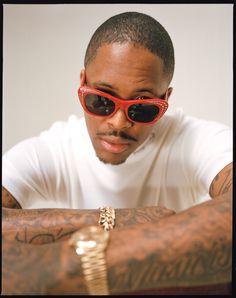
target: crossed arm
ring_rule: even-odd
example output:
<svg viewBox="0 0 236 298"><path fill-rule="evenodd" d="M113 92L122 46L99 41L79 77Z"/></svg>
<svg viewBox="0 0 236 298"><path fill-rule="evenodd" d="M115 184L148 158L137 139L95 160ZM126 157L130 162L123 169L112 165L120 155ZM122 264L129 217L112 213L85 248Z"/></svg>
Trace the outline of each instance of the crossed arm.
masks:
<svg viewBox="0 0 236 298"><path fill-rule="evenodd" d="M116 209L116 215L117 221L116 228L110 232L111 237L107 252L107 261L109 281L109 286L111 293L127 292L136 290L156 288L224 283L231 281L232 256L232 213L231 206L232 194L232 165L227 165L216 177L212 183L210 190L210 195L216 198L176 214L172 211L161 207L150 207L138 209ZM73 250L68 245L66 240L70 234L84 225L97 224L98 218L98 210L74 210L52 209L28 210L12 209L17 202L12 198L3 195L3 206L8 207L3 212L3 272L2 285L3 293L12 294L85 294L86 290L81 273L79 259Z"/></svg>

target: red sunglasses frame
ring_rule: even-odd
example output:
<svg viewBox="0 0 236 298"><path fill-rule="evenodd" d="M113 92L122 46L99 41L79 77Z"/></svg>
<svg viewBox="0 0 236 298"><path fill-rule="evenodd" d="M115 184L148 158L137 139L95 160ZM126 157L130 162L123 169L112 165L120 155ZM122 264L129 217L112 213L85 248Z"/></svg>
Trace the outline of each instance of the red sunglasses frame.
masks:
<svg viewBox="0 0 236 298"><path fill-rule="evenodd" d="M166 91L164 99L157 98L147 99L139 99L135 100L135 99L131 100L121 99L115 97L109 94L104 92L97 89L92 88L85 85L83 85L78 88L78 96L81 104L84 110L89 114L96 117L104 118L111 117L116 113L118 109L122 108L125 112L127 119L131 122L143 125L150 125L158 121L164 114L168 108L167 93ZM115 103L115 110L110 114L106 116L102 115L95 114L89 111L86 106L85 103L85 96L88 94L95 94L99 96L105 97L111 100ZM159 112L156 118L153 120L149 122L139 122L134 120L129 117L128 113L128 109L131 105L138 104L145 104L143 103L154 105L158 107L159 108Z"/></svg>

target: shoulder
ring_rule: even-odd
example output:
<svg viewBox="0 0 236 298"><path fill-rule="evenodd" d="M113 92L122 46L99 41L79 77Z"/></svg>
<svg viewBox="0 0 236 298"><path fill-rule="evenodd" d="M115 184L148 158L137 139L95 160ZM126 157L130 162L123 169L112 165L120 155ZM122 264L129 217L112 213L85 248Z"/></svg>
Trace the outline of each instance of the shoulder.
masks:
<svg viewBox="0 0 236 298"><path fill-rule="evenodd" d="M201 138L216 135L220 135L220 133L232 134L232 128L222 123L215 121L210 120L202 119L186 114L181 108L176 108L178 109L173 109L166 114L162 121L161 125L164 130L170 127L170 132L172 136L175 135L179 137L181 136L187 135L191 140L195 139L198 134Z"/></svg>
<svg viewBox="0 0 236 298"><path fill-rule="evenodd" d="M158 142L162 142L162 147L170 151L174 158L184 156L184 160L194 160L198 160L198 156L221 156L223 151L224 154L231 154L232 150L232 129L226 125L218 122L201 119L185 114L182 109L174 109L166 115L165 115L157 128Z"/></svg>
<svg viewBox="0 0 236 298"><path fill-rule="evenodd" d="M61 156L61 153L64 152L69 153L74 135L76 133L78 135L82 133L85 127L84 119L71 115L67 121L57 121L53 123L49 129L43 131L37 136L31 137L24 140L18 143L6 152L4 153L3 158L4 161L11 160L18 164L19 163L25 164L27 163L32 163L32 160L36 161L42 161L49 160L57 155Z"/></svg>
<svg viewBox="0 0 236 298"><path fill-rule="evenodd" d="M80 132L85 129L86 125L85 126L85 121L83 117L79 118L76 116L75 115L71 115L67 120L68 121L57 121L52 124L48 130L43 131L40 135L42 137L44 137L48 135L57 137L64 136L62 137L68 136L68 137L72 135L76 132Z"/></svg>

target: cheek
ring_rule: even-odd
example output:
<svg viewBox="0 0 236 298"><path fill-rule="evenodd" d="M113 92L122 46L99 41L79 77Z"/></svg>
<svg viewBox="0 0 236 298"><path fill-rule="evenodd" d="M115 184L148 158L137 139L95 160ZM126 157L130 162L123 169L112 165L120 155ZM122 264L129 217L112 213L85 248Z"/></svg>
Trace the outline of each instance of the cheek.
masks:
<svg viewBox="0 0 236 298"><path fill-rule="evenodd" d="M139 142L142 142L146 140L146 139L150 134L152 132L153 126L140 126L142 125L138 126L136 129L136 133L138 137L139 135Z"/></svg>
<svg viewBox="0 0 236 298"><path fill-rule="evenodd" d="M95 134L99 129L99 127L100 127L103 120L102 119L91 116L86 113L84 113L84 115L88 131L90 135L90 137L94 136Z"/></svg>
<svg viewBox="0 0 236 298"><path fill-rule="evenodd" d="M88 131L93 143L94 143L96 137L96 133L99 132L106 132L108 131L108 127L106 121L106 119L98 118L97 118L86 113L84 113L84 115ZM144 142L150 134L152 132L153 126L145 126L136 124L126 131L128 134L134 137L138 140L138 145Z"/></svg>

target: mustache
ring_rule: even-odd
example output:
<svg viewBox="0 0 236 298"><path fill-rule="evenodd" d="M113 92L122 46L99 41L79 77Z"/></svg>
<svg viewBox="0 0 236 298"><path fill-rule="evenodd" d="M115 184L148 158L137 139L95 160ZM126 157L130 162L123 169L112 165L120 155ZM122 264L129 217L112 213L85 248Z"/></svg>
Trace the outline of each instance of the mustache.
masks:
<svg viewBox="0 0 236 298"><path fill-rule="evenodd" d="M135 142L139 142L138 141L137 139L122 131L118 131L114 130L113 131L107 132L99 132L95 135L100 136L112 136L119 137L125 140L130 140Z"/></svg>

